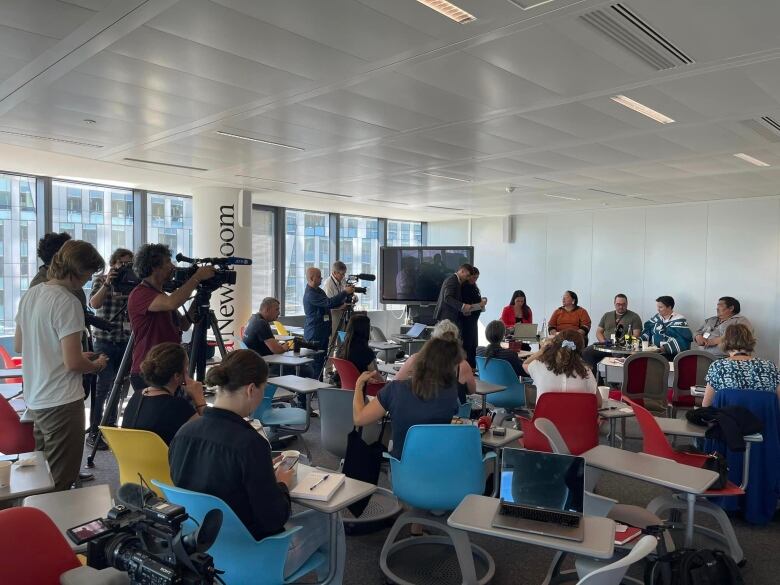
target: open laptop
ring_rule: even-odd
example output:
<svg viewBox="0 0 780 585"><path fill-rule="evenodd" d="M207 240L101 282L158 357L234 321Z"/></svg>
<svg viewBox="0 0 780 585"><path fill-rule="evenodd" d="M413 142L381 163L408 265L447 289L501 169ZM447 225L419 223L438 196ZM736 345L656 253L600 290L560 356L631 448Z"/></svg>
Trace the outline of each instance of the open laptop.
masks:
<svg viewBox="0 0 780 585"><path fill-rule="evenodd" d="M538 333L538 324L517 323L514 327L514 331L513 336L517 339L527 339L536 338Z"/></svg>
<svg viewBox="0 0 780 585"><path fill-rule="evenodd" d="M404 340L413 340L418 339L427 326L423 323L414 323L412 327L408 330L406 334L398 334L393 337Z"/></svg>
<svg viewBox="0 0 780 585"><path fill-rule="evenodd" d="M581 521L583 513L585 463L582 457L509 448L504 448L502 456L502 465L500 483L500 504L492 523L494 527L515 530L581 542L584 538L584 527Z"/></svg>

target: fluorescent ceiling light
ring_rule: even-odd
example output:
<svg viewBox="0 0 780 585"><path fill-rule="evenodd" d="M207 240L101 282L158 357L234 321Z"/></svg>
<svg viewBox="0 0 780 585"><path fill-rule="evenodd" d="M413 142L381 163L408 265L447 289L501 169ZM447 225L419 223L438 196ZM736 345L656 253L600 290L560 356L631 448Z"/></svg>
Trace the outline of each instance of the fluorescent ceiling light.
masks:
<svg viewBox="0 0 780 585"><path fill-rule="evenodd" d="M203 171L208 171L209 169L184 165L154 161L142 159L125 157L123 160L140 163L146 164L163 166L175 168L179 168L188 170Z"/></svg>
<svg viewBox="0 0 780 585"><path fill-rule="evenodd" d="M236 174L235 176L240 178L244 178L254 180L270 182L286 184L295 185L298 183L294 182L280 180L276 180L267 178L251 176Z"/></svg>
<svg viewBox="0 0 780 585"><path fill-rule="evenodd" d="M541 0L537 1L529 0L507 0L513 4L524 10L529 10L548 3L552 2L554 0Z"/></svg>
<svg viewBox="0 0 780 585"><path fill-rule="evenodd" d="M465 179L448 176L429 172L420 172L420 174L436 178L439 178L454 181L467 183L471 183L473 181L470 179Z"/></svg>
<svg viewBox="0 0 780 585"><path fill-rule="evenodd" d="M351 198L353 195L349 195L331 192L307 189L301 189L301 192L311 193L324 195L340 197L347 198Z"/></svg>
<svg viewBox="0 0 780 585"><path fill-rule="evenodd" d="M675 120L642 104L623 95L618 95L610 98L617 103L624 106L663 124L673 123Z"/></svg>
<svg viewBox="0 0 780 585"><path fill-rule="evenodd" d="M132 189L138 186L134 183L111 180L78 177L58 175L54 178L81 183L84 183L96 186L111 186Z"/></svg>
<svg viewBox="0 0 780 585"><path fill-rule="evenodd" d="M752 164L756 166L763 167L770 167L771 165L765 162L750 156L744 153L737 153L732 156L734 156Z"/></svg>
<svg viewBox="0 0 780 585"><path fill-rule="evenodd" d="M217 134L224 136L248 141L255 142L278 147L300 151L304 151L306 149L299 147L285 144L241 135L223 131L216 131Z"/></svg>
<svg viewBox="0 0 780 585"><path fill-rule="evenodd" d="M574 201L578 201L581 199L579 198L566 196L553 194L545 194L546 197Z"/></svg>
<svg viewBox="0 0 780 585"><path fill-rule="evenodd" d="M455 5L445 0L416 0L420 3L434 10L460 24L466 24L475 20L476 20L476 17Z"/></svg>

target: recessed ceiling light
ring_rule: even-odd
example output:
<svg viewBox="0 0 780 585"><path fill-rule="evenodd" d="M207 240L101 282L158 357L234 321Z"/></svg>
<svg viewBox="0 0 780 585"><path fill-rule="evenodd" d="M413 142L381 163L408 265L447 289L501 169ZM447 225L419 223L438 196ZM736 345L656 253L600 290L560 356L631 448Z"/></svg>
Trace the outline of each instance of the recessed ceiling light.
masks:
<svg viewBox="0 0 780 585"><path fill-rule="evenodd" d="M260 143L283 148L301 151L303 151L306 149L299 147L285 144L256 138L237 134L223 131L216 131L217 134L228 137L254 142Z"/></svg>
<svg viewBox="0 0 780 585"><path fill-rule="evenodd" d="M662 124L666 124L676 122L673 119L636 101L631 99L624 95L617 95L610 98L615 102L650 118Z"/></svg>
<svg viewBox="0 0 780 585"><path fill-rule="evenodd" d="M0 130L0 134L8 135L23 138L68 144L93 148L103 148L102 145L87 143L78 141L39 135L30 134L22 132L18 132L7 130Z"/></svg>
<svg viewBox="0 0 780 585"><path fill-rule="evenodd" d="M236 174L235 176L240 178L244 178L254 180L271 182L278 183L294 185L298 184L295 182L286 181L280 180L276 180L267 178L251 176Z"/></svg>
<svg viewBox="0 0 780 585"><path fill-rule="evenodd" d="M579 198L566 196L553 194L545 194L546 197L574 201L578 201L581 199Z"/></svg>
<svg viewBox="0 0 780 585"><path fill-rule="evenodd" d="M771 165L765 162L750 156L744 153L736 153L732 156L734 156L752 164L756 166L763 167L770 167Z"/></svg>
<svg viewBox="0 0 780 585"><path fill-rule="evenodd" d="M460 24L466 24L476 20L476 16L473 15L453 4L445 0L416 0L420 3L434 10Z"/></svg>
<svg viewBox="0 0 780 585"><path fill-rule="evenodd" d="M444 179L454 181L467 183L471 183L473 179L465 179L459 178L428 172L420 172L420 174L436 178Z"/></svg>

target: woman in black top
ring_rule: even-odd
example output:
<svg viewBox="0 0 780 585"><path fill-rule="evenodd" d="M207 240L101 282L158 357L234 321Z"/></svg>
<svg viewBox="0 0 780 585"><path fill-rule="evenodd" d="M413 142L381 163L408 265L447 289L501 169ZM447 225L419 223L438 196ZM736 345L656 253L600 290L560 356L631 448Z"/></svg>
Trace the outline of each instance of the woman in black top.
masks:
<svg viewBox="0 0 780 585"><path fill-rule="evenodd" d="M486 357L486 365L492 359L501 359L507 361L512 367L515 373L518 377L524 375L522 363L516 352L502 347L500 345L504 338L506 333L506 327L502 321L495 320L486 325L485 334L489 344L484 348L480 347L477 351L478 355Z"/></svg>
<svg viewBox="0 0 780 585"><path fill-rule="evenodd" d="M183 347L176 343L166 342L153 347L149 352L141 365L141 374L148 385L144 390L135 392L129 402L124 414L123 428L146 430L156 433L168 445L182 425L193 418L197 418L206 406L202 384L192 379L187 375L188 363L187 355ZM177 390L183 386L195 407L185 399L176 395Z"/></svg>
<svg viewBox="0 0 780 585"><path fill-rule="evenodd" d="M482 311L474 311L468 315L462 316L461 326L462 342L463 348L466 354L466 359L472 369L476 368L476 353L478 342L478 321ZM479 276L479 271L475 266L471 275L462 285L461 292L462 302L467 305L481 304L482 300L481 293L476 283Z"/></svg>
<svg viewBox="0 0 780 585"><path fill-rule="evenodd" d="M327 515L311 510L291 517L291 502L289 491L296 481L296 466L289 470L273 467L282 458L272 459L270 443L245 420L262 401L268 376L268 368L264 360L252 350L237 350L228 354L224 360L210 369L206 377L206 384L218 387L214 407L206 409L204 416L183 426L170 445L169 458L172 479L177 486L219 497L233 510L257 541L296 526L303 526L292 538L285 565L285 577L296 571L319 549L327 549L329 541L329 521ZM338 522L340 533L336 543L338 556L336 582L342 582L345 553L345 543L342 523Z"/></svg>
<svg viewBox="0 0 780 585"><path fill-rule="evenodd" d="M347 360L354 364L360 374L367 371L377 372L373 379L374 382L384 382L377 370L376 361L376 356L368 344L370 339L370 320L368 316L364 314L354 314L350 319L347 325L345 339L338 353L338 357Z"/></svg>

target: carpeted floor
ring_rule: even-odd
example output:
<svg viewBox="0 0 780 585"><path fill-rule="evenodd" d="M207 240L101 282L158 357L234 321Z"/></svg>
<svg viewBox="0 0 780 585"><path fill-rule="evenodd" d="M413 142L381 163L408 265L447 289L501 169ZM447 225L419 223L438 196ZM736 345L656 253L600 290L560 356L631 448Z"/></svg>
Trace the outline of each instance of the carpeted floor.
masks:
<svg viewBox="0 0 780 585"><path fill-rule="evenodd" d="M472 541L486 549L496 562L496 574L492 583L496 585L520 585L541 583L545 576L554 551L471 534ZM748 562L742 571L746 585L775 585L780 582L776 556L780 548L780 524L777 519L767 526L752 526L737 517L733 517L732 521ZM379 553L389 530L384 530L371 534L347 537L347 565L345 579L345 585L382 585L386 582L379 568ZM663 490L638 481L605 473L596 489L600 493L628 504L645 505ZM118 471L112 454L107 451L99 451L95 460L95 483L108 483L114 491L118 486ZM311 451L314 463L319 466L334 468L338 465L337 459L322 449L319 438L319 420L314 419L306 440ZM641 449L641 441L628 439L626 447L635 451ZM630 421L628 425L629 436L639 436L638 428ZM697 540L697 545L707 546L707 542ZM634 569L631 574L639 575L639 569ZM448 583L438 579L436 583ZM295 449L295 442L289 445Z"/></svg>

